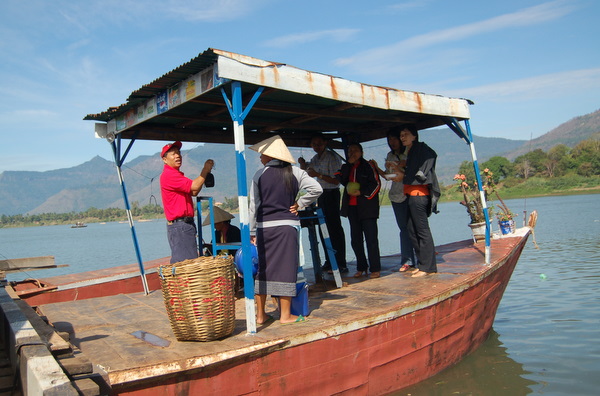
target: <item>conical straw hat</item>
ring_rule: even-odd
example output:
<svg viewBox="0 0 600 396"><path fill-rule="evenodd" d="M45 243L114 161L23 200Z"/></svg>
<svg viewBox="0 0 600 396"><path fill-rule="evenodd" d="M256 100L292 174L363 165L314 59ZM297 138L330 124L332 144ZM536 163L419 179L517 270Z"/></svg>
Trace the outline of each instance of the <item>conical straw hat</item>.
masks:
<svg viewBox="0 0 600 396"><path fill-rule="evenodd" d="M254 145L249 147L251 149L267 156L287 162L293 164L297 163L296 162L283 140L279 135L275 135L258 143Z"/></svg>
<svg viewBox="0 0 600 396"><path fill-rule="evenodd" d="M234 216L228 212L216 206L213 207L214 218L214 222L217 223L229 220L234 218ZM202 224L204 226L209 225L210 223L210 217L211 216L207 215Z"/></svg>

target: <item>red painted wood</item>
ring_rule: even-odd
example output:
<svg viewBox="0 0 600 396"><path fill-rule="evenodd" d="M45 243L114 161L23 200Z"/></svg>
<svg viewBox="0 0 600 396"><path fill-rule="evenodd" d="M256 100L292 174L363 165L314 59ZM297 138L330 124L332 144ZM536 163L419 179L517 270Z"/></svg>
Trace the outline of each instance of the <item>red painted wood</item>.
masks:
<svg viewBox="0 0 600 396"><path fill-rule="evenodd" d="M26 293L22 299L32 306L69 301L73 301L119 294L124 294L144 292L143 285L138 266L133 264L125 266L54 277L41 280L42 283L51 285L59 288L46 292L42 292L35 282L30 281L12 284L17 293ZM146 279L150 291L160 290L161 286L158 274L154 269L169 263L169 258L163 258L145 263ZM84 286L62 289L61 286L77 284L77 282L87 282ZM110 280L112 276L124 274L124 279Z"/></svg>
<svg viewBox="0 0 600 396"><path fill-rule="evenodd" d="M112 393L126 395L177 395L186 394L237 395L241 394L280 395L293 394L312 395L335 394L360 395L377 395L386 394L426 379L457 362L480 345L488 336L501 298L525 243L526 238L515 244L516 237L511 241L495 241L492 260L499 263L480 272L481 264L472 264L481 260L483 244L468 246L459 250L442 247L438 256L440 272L473 273L476 265L477 278L459 277L453 289L447 289L447 282L431 277L424 281L416 280L414 284L421 287L425 295L438 284L445 292L437 296L440 302L387 321L337 335L303 343L299 345L232 359L204 367L131 383L113 384ZM370 312L351 311L351 304L346 308L354 319L369 318ZM372 289L377 296L378 281L369 281L363 287ZM450 297L452 290L465 287L462 291ZM296 337L301 336L302 327L294 327L294 331L301 331ZM381 299L390 299L390 295L382 295ZM282 326L283 338L286 331ZM395 309L402 306L400 301Z"/></svg>

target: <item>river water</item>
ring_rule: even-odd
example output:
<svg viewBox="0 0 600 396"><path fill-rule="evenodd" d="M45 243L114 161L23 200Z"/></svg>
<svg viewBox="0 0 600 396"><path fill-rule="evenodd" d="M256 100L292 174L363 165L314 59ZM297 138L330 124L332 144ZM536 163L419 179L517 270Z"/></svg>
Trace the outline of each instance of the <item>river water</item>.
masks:
<svg viewBox="0 0 600 396"><path fill-rule="evenodd" d="M419 384L399 391L395 395L590 395L599 394L600 383L600 195L578 195L507 200L508 207L521 214L517 219L518 224L522 223L524 211L538 210L538 223L524 250L499 307L490 337L482 346L458 364ZM33 277L44 277L103 268L137 262L128 223L116 223L90 224L85 228L74 229L69 226L55 226L7 229L0 229L0 259L54 255L57 265L68 264L68 267L8 275L9 281ZM439 208L441 213L430 218L436 245L470 237L465 209L457 203L442 203ZM136 222L135 226L143 261L169 256L164 219L147 222ZM397 229L391 207L384 206L379 223L381 255L397 253L399 249ZM311 260L306 237L304 243L306 260ZM348 260L354 260L348 240Z"/></svg>

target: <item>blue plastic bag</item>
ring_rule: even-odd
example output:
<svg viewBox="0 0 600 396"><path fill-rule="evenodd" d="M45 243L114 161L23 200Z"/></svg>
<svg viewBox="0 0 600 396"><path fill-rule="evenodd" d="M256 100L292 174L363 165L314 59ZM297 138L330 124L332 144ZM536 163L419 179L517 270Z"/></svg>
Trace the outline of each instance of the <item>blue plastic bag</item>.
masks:
<svg viewBox="0 0 600 396"><path fill-rule="evenodd" d="M256 245L250 244L252 260L252 273L253 279L256 275L258 270L258 253ZM243 279L243 271L242 267L243 267L242 259L243 257L242 248L237 250L237 251L234 257L234 264L239 274Z"/></svg>

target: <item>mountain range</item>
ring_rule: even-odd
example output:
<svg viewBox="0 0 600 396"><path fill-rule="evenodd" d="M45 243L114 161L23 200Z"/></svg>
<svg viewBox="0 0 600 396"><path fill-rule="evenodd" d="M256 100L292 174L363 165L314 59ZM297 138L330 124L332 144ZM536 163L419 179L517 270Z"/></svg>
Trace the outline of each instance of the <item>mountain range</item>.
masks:
<svg viewBox="0 0 600 396"><path fill-rule="evenodd" d="M75 167L41 172L29 171L7 171L0 173L0 215L79 212L94 207L99 209L113 207L123 208L124 205L114 163L97 156L88 161ZM533 140L515 140L474 136L479 162L494 156L503 156L512 160L520 155L539 148L545 151L558 144L574 147L578 142L591 138L600 138L600 110L574 118ZM186 151L184 142L182 171L190 178L197 176L206 158L214 158L216 166L213 172L216 182L215 187L202 189L201 195L211 195L217 201L237 196L235 153L233 145L205 144ZM130 202L137 201L140 205L161 204L159 177L164 163L157 153L151 156L139 156L124 164L122 172ZM440 182L450 184L461 162L470 159L469 147L450 130L443 128L420 132L420 139L432 147L438 154L437 171ZM385 140L363 143L365 159L375 159L382 165L389 148ZM248 181L261 166L258 154L247 149L246 156ZM308 161L315 153L309 148L291 148L292 155L296 158L303 155Z"/></svg>

